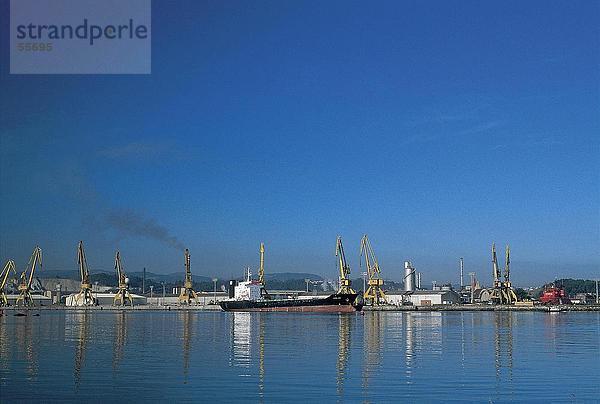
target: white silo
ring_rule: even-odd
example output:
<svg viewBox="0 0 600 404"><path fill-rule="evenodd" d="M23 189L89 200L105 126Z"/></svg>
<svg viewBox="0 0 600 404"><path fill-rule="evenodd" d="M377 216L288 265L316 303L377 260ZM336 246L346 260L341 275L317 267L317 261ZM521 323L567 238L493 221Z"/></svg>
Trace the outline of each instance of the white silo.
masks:
<svg viewBox="0 0 600 404"><path fill-rule="evenodd" d="M404 278L404 289L405 293L413 293L415 290L415 269L412 265L410 261L405 261L404 266L405 273Z"/></svg>

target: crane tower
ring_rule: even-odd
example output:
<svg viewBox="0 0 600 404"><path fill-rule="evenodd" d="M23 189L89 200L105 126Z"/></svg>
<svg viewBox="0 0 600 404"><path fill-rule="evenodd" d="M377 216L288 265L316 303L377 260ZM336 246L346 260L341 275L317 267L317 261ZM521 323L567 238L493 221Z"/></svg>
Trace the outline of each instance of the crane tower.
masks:
<svg viewBox="0 0 600 404"><path fill-rule="evenodd" d="M126 275L123 269L121 261L120 252L116 250L115 263L115 268L117 277L118 285L118 290L114 297L113 305L117 305L117 301L123 307L127 299L132 307L133 305L133 299L129 291L129 280Z"/></svg>
<svg viewBox="0 0 600 404"><path fill-rule="evenodd" d="M517 297L510 281L510 246L506 246L505 264L504 275L504 282L501 278L501 271L498 264L496 252L495 243L492 243L493 287L489 291L491 301L496 304L501 304L510 305L517 302Z"/></svg>
<svg viewBox="0 0 600 404"><path fill-rule="evenodd" d="M91 285L89 270L82 241L80 241L78 245L78 264L80 275L81 282L80 291L75 297L75 305L79 306L80 305L86 306L91 305L95 305L97 302L96 298L94 298L92 291L92 283Z"/></svg>
<svg viewBox="0 0 600 404"><path fill-rule="evenodd" d="M351 280L349 279L350 269L346 261L345 255L343 247L342 240L338 235L336 245L336 255L338 258L338 265L340 273L340 277L339 282L340 284L338 292L340 294L353 294L357 293L351 288Z"/></svg>
<svg viewBox="0 0 600 404"><path fill-rule="evenodd" d="M40 270L42 265L42 251L40 247L36 246L33 251L26 268L22 273L20 277L18 287L19 295L16 300L15 304L17 307L21 303L25 306L35 306L31 293L31 287L36 268L39 264Z"/></svg>
<svg viewBox="0 0 600 404"><path fill-rule="evenodd" d="M3 269L0 273L0 307L4 306L8 306L8 300L4 290L11 270L15 275L16 273L15 268L15 264L14 260L8 260L5 265Z"/></svg>
<svg viewBox="0 0 600 404"><path fill-rule="evenodd" d="M383 279L381 279L380 274L381 270L368 236L365 234L361 240L361 244L360 255L364 257L368 278L368 287L363 295L365 302L375 305L386 304L387 302L385 294L382 288L384 283Z"/></svg>
<svg viewBox="0 0 600 404"><path fill-rule="evenodd" d="M193 286L190 261L190 257L189 250L185 249L184 257L185 261L185 280L179 296L179 303L182 304L184 303L190 306L193 298L198 305L198 300L196 292L193 290Z"/></svg>

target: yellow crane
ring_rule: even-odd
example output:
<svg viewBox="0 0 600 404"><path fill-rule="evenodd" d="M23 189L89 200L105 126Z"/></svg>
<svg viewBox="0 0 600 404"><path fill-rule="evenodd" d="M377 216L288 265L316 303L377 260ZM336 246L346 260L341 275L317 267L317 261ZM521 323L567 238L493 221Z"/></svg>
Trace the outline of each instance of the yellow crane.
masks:
<svg viewBox="0 0 600 404"><path fill-rule="evenodd" d="M14 260L8 260L5 265L0 275L0 307L9 305L7 297L4 290L7 283L10 272L11 271L16 274L15 268L15 264Z"/></svg>
<svg viewBox="0 0 600 404"><path fill-rule="evenodd" d="M193 298L198 305L198 300L196 292L193 289L192 276L190 266L190 257L189 250L185 249L184 257L185 259L185 280L179 296L179 302L180 304L184 303L190 306Z"/></svg>
<svg viewBox="0 0 600 404"><path fill-rule="evenodd" d="M361 244L360 255L364 257L368 278L368 287L363 295L365 302L375 305L386 304L387 300L384 292L382 288L384 283L380 276L381 271L376 257L368 236L365 234L361 240Z"/></svg>
<svg viewBox="0 0 600 404"><path fill-rule="evenodd" d="M266 288L266 284L264 276L264 266L265 248L264 243L261 242L259 251L260 255L259 274L259 282L261 286L261 295L266 298L270 300L270 296Z"/></svg>
<svg viewBox="0 0 600 404"><path fill-rule="evenodd" d="M21 273L18 286L19 295L16 300L15 304L17 307L21 303L25 306L35 306L31 293L31 286L36 267L39 265L41 270L42 262L42 251L40 247L36 245L25 270Z"/></svg>
<svg viewBox="0 0 600 404"><path fill-rule="evenodd" d="M340 294L353 294L357 293L351 288L351 280L349 279L350 269L346 261L345 255L343 247L342 240L338 235L336 245L336 257L338 257L338 264L340 273L340 277L339 281L340 285L338 292Z"/></svg>
<svg viewBox="0 0 600 404"><path fill-rule="evenodd" d="M513 304L518 300L510 281L510 248L507 244L506 251L506 257L504 273L505 282L501 281L501 271L498 264L495 243L493 243L492 246L493 281L493 287L489 291L491 301L496 304L506 304L508 305Z"/></svg>
<svg viewBox="0 0 600 404"><path fill-rule="evenodd" d="M506 246L505 265L505 269L504 274L505 280L504 285L505 298L508 304L514 304L518 300L515 292L510 281L510 249L509 245Z"/></svg>
<svg viewBox="0 0 600 404"><path fill-rule="evenodd" d="M264 272L264 258L265 250L264 243L261 242L259 251L260 253L259 277L259 282L263 288L265 287Z"/></svg>
<svg viewBox="0 0 600 404"><path fill-rule="evenodd" d="M75 297L76 305L81 305L85 306L97 304L97 300L94 297L92 291L92 283L91 285L89 270L86 258L82 241L80 241L78 245L78 265L80 274L81 282L80 291Z"/></svg>
<svg viewBox="0 0 600 404"><path fill-rule="evenodd" d="M123 269L121 261L120 253L117 249L115 259L115 268L117 276L118 286L118 290L114 297L113 305L117 305L118 301L122 307L125 305L125 301L128 300L131 306L133 306L133 299L129 291L129 280L126 275Z"/></svg>

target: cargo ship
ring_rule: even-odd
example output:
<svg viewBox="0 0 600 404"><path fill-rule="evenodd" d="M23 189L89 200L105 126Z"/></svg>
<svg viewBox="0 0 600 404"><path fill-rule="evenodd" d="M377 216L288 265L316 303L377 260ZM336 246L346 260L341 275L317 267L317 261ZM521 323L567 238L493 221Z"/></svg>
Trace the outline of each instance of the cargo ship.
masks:
<svg viewBox="0 0 600 404"><path fill-rule="evenodd" d="M253 311L266 312L321 312L342 313L360 311L363 305L362 300L357 293L335 293L325 297L303 297L279 299L273 298L266 294L260 282L251 279L251 275L248 269L246 279L244 282L230 281L230 299L218 302L224 311L230 311L249 312Z"/></svg>
<svg viewBox="0 0 600 404"><path fill-rule="evenodd" d="M306 297L276 298L271 297L265 288L264 275L264 243L260 244L260 256L259 279L253 281L249 267L246 270L245 281L231 280L229 284L229 299L218 302L220 306L224 311L239 311L248 312L252 311L267 312L319 312L342 313L360 311L363 306L363 298L350 287L351 282L348 278L350 271L345 259L341 238L338 236L336 253L338 257L340 273L340 288L337 292L325 297Z"/></svg>

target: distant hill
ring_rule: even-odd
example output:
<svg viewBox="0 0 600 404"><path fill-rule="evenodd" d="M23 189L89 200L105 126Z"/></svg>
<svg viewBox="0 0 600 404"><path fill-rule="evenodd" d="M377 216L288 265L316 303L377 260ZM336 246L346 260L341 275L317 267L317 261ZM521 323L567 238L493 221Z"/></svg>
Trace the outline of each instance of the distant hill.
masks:
<svg viewBox="0 0 600 404"><path fill-rule="evenodd" d="M317 282L324 279L320 276L315 274L307 273L294 273L287 272L283 273L269 273L265 274L266 281L271 280L280 281L299 280L309 279Z"/></svg>
<svg viewBox="0 0 600 404"><path fill-rule="evenodd" d="M80 275L78 270L42 270L40 271L36 271L36 277L40 279L54 279L58 278L61 279L65 279L80 280ZM96 271L98 272L92 272L92 274L101 274L105 275L114 274L113 272Z"/></svg>

